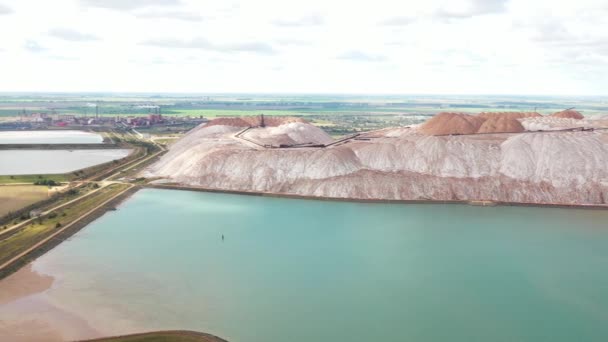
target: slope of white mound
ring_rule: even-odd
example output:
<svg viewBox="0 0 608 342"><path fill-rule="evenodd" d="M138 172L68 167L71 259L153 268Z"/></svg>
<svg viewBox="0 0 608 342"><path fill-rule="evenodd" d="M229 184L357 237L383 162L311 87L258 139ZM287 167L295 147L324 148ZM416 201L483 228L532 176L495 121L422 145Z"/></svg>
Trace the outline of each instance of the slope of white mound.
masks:
<svg viewBox="0 0 608 342"><path fill-rule="evenodd" d="M415 130L405 134L398 139L375 140L374 143L362 142L351 143L347 146L354 151L361 162L367 168L387 172L407 171L445 177L480 177L492 174L492 168L500 157L498 149L500 142L490 137L486 137L474 140L464 136L449 137L445 136L438 137L419 134ZM486 160L480 160L479 155L484 155Z"/></svg>
<svg viewBox="0 0 608 342"><path fill-rule="evenodd" d="M246 138L265 144L285 144L289 145L298 144L330 144L333 140L326 132L319 128L310 124L301 122L291 122L276 127L258 128L251 129L244 134Z"/></svg>
<svg viewBox="0 0 608 342"><path fill-rule="evenodd" d="M589 123L587 120L583 120L570 118L563 118L557 117L546 116L542 117L534 117L519 119L522 124L526 130L531 131L538 131L542 130L546 131L551 130L557 130L570 128L585 127L589 125Z"/></svg>
<svg viewBox="0 0 608 342"><path fill-rule="evenodd" d="M500 172L505 175L514 179L530 181L537 183L546 182L558 187L578 186L592 180L608 179L608 146L601 138L601 134L594 132L565 132L564 133L524 134L516 136L510 138L501 145L502 154Z"/></svg>
<svg viewBox="0 0 608 342"><path fill-rule="evenodd" d="M171 147L169 152L147 170L146 175L167 178L174 182L203 187L247 191L262 191L317 196L372 199L488 200L519 202L578 204L605 204L608 200L608 135L605 131L583 132L536 132L451 136L432 136L420 133L417 128L402 128L388 129L362 135L360 140L353 140L341 145L323 148L264 149L244 143L234 136L244 127L214 125L195 129ZM307 123L294 122L272 127L251 129L251 137L273 144L289 139L295 143L326 142L328 137ZM564 123L562 118L550 118L555 125ZM530 118L523 121L540 119Z"/></svg>

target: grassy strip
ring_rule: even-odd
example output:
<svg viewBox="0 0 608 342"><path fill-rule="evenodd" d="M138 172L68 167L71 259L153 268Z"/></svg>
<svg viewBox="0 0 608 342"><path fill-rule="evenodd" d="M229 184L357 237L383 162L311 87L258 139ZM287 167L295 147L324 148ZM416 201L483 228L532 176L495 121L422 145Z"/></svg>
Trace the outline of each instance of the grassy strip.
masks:
<svg viewBox="0 0 608 342"><path fill-rule="evenodd" d="M86 341L90 342L227 342L227 341L216 336L204 333L189 331L161 331L157 332L153 332L120 336L95 339Z"/></svg>
<svg viewBox="0 0 608 342"><path fill-rule="evenodd" d="M11 224L17 224L26 220L29 219L30 210L39 210L40 212L44 212L50 209L66 203L95 189L99 186L91 183L68 189L70 190L55 193L50 197L9 213L1 217L0 218L0 233ZM11 185L2 185L5 186L13 186Z"/></svg>
<svg viewBox="0 0 608 342"><path fill-rule="evenodd" d="M119 178L133 178L137 176L139 172L155 162L167 151L163 151L156 156L143 161L137 163L133 163L133 166L128 166L121 171L121 173L109 179L111 180L115 180Z"/></svg>
<svg viewBox="0 0 608 342"><path fill-rule="evenodd" d="M160 150L158 146L154 144L145 142L145 144L138 148L138 153L136 158L132 158L127 162L123 163L120 167L108 170L103 172L92 178L92 180L102 180L108 177L111 179L115 179L127 176L133 172L130 171L138 170L145 165L149 165L150 161L143 161L147 158ZM121 173L111 177L110 176L120 170L121 170ZM151 158L152 160L156 160L156 158ZM136 164L137 168L133 168Z"/></svg>
<svg viewBox="0 0 608 342"><path fill-rule="evenodd" d="M79 218L84 214L128 187L126 184L112 184L92 195L69 205L58 212L53 212L37 219L32 223L28 225L0 241L0 264L3 264L54 233L63 227Z"/></svg>
<svg viewBox="0 0 608 342"><path fill-rule="evenodd" d="M122 201L138 190L138 187L133 187L113 199L107 203L81 219L72 223L69 227L58 234L41 246L31 251L22 257L12 263L7 267L0 269L0 280L15 272L26 265L33 260L41 256L58 245L65 240L104 214L105 212L114 208Z"/></svg>
<svg viewBox="0 0 608 342"><path fill-rule="evenodd" d="M32 184L37 181L44 179L51 180L58 182L67 182L71 180L72 174L44 174L40 175L0 175L0 183L10 184L19 183L28 183Z"/></svg>

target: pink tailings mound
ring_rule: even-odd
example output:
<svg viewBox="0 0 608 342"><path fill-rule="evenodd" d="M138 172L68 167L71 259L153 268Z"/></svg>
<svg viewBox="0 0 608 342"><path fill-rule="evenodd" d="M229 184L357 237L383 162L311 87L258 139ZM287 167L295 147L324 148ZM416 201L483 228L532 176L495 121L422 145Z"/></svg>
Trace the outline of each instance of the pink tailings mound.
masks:
<svg viewBox="0 0 608 342"><path fill-rule="evenodd" d="M482 124L477 133L517 133L524 132L525 129L518 119L514 117L505 116L497 115L489 118Z"/></svg>
<svg viewBox="0 0 608 342"><path fill-rule="evenodd" d="M461 113L443 112L436 115L421 126L420 131L427 135L443 135L466 134L473 134L477 132L486 119L481 117Z"/></svg>
<svg viewBox="0 0 608 342"><path fill-rule="evenodd" d="M552 117L563 118L579 119L584 119L584 117L580 112L570 109L558 112L551 114Z"/></svg>

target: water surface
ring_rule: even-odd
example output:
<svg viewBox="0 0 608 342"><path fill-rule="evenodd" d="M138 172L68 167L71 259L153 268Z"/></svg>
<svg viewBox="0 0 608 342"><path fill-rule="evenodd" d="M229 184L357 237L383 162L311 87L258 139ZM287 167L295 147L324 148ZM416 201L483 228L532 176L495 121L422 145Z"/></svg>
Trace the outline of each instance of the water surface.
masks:
<svg viewBox="0 0 608 342"><path fill-rule="evenodd" d="M39 174L57 174L71 172L80 169L123 158L130 154L130 149L88 149L86 150L0 150L0 175L16 175Z"/></svg>
<svg viewBox="0 0 608 342"><path fill-rule="evenodd" d="M211 332L235 342L424 341L608 341L608 212L597 211L504 207L477 207L454 205L401 205L340 203L149 189L138 192L116 212L110 212L35 262L35 270L54 276L57 281L45 296L56 305L83 318L100 330L118 333L151 329L191 329ZM0 320L11 316L0 307Z"/></svg>
<svg viewBox="0 0 608 342"><path fill-rule="evenodd" d="M103 139L101 135L96 133L71 130L62 130L50 131L46 130L44 131L0 131L0 144L91 144L102 143Z"/></svg>

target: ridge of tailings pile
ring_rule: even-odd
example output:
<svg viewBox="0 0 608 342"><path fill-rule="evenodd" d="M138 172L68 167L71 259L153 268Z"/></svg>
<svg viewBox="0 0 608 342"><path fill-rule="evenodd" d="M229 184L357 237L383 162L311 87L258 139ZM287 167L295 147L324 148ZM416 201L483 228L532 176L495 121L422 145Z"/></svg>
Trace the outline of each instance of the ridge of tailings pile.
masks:
<svg viewBox="0 0 608 342"><path fill-rule="evenodd" d="M218 118L208 122L206 126L211 126L222 125L236 127L253 127L262 126L262 116L244 116L246 117L222 118ZM264 126L271 127L276 127L285 124L294 122L298 122L303 123L307 121L299 118L291 117L279 117L269 116L263 118Z"/></svg>
<svg viewBox="0 0 608 342"><path fill-rule="evenodd" d="M498 115L489 116L479 128L478 133L518 133L523 132L526 130L515 115L504 115L496 114Z"/></svg>
<svg viewBox="0 0 608 342"><path fill-rule="evenodd" d="M476 133L486 119L475 116L462 113L443 112L436 115L429 120L420 127L420 130L427 135L451 135L472 134Z"/></svg>
<svg viewBox="0 0 608 342"><path fill-rule="evenodd" d="M450 135L466 135L482 133L518 133L526 130L519 120L520 119L540 116L540 114L533 112L497 112L493 113L487 112L482 113L476 116L462 113L456 113L444 112L436 115L421 126L420 131L425 134L437 136Z"/></svg>
<svg viewBox="0 0 608 342"><path fill-rule="evenodd" d="M541 117L542 115L536 112L483 112L478 115L478 116L486 119L497 117L504 117L517 119L533 117Z"/></svg>
<svg viewBox="0 0 608 342"><path fill-rule="evenodd" d="M579 120L584 119L584 117L580 112L570 109L562 111L551 114L551 117L562 118L575 119Z"/></svg>
<svg viewBox="0 0 608 342"><path fill-rule="evenodd" d="M352 140L347 143L324 148L262 149L251 147L233 136L243 128L221 124L200 126L170 147L170 151L146 170L145 176L164 177L170 181L186 185L229 190L268 192L314 196L364 199L437 200L487 200L513 202L575 204L605 204L608 199L608 132L603 130L563 132L531 132L507 134L429 135L420 127L386 129L369 135L369 139ZM316 127L301 121L298 125L282 124L277 134L272 127L255 128L269 140L302 129L316 132ZM454 120L470 131L478 125L476 132L483 123L463 117ZM518 120L542 119L533 117Z"/></svg>
<svg viewBox="0 0 608 342"><path fill-rule="evenodd" d="M601 128L606 126L598 120L591 120L583 117L583 119L579 119L568 117L563 117L551 115L546 116L532 117L519 119L522 124L527 131L546 131L570 129L583 127L590 128Z"/></svg>
<svg viewBox="0 0 608 342"><path fill-rule="evenodd" d="M309 145L319 144L323 145L331 143L334 140L324 131L317 127L301 121L296 122L292 121L286 121L286 123L272 127L262 128L253 128L244 133L243 137L257 142L263 145L271 145L278 146L285 145L292 146L304 144L311 144Z"/></svg>

